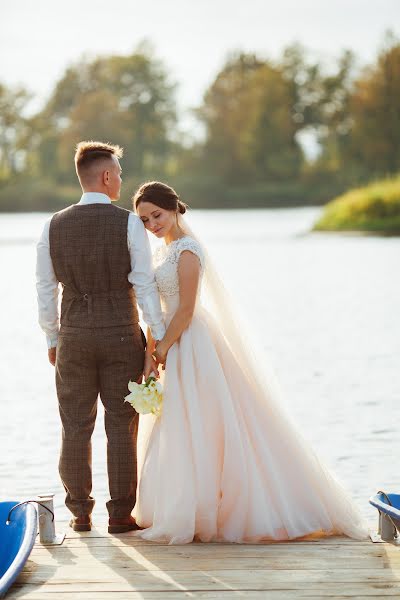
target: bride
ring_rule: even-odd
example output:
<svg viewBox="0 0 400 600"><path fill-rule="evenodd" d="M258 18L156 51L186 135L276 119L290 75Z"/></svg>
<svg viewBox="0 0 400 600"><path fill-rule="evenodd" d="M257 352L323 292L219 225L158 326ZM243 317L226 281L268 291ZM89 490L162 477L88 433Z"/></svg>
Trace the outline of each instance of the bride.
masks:
<svg viewBox="0 0 400 600"><path fill-rule="evenodd" d="M138 453L138 495L133 514L141 529L133 534L143 539L178 544L194 541L247 543L289 540L305 536L321 537L340 533L360 540L368 536L368 531L356 505L330 471L323 465L283 408L273 376L254 357L229 299L205 249L194 235L183 217L186 207L172 188L160 182L150 182L140 186L133 199L135 208L147 229L165 242L155 253L155 273L167 328L166 334L156 347L149 330L145 366L145 378L161 363L166 367L161 373L164 390L163 412L160 418L140 414Z"/></svg>

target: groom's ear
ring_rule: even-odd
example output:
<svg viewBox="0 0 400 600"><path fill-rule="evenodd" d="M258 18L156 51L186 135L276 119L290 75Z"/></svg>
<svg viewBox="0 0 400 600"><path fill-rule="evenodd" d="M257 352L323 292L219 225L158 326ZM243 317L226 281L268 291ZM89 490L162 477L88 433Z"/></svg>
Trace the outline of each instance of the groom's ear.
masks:
<svg viewBox="0 0 400 600"><path fill-rule="evenodd" d="M102 183L108 185L110 180L110 171L107 169L102 172Z"/></svg>

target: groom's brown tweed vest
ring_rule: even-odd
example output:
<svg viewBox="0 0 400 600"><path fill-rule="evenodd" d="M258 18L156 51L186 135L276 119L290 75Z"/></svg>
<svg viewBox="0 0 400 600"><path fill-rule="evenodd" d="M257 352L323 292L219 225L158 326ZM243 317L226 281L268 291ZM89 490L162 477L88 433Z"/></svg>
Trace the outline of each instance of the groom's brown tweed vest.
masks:
<svg viewBox="0 0 400 600"><path fill-rule="evenodd" d="M131 269L130 256L127 243L127 228L129 211L110 204L89 204L72 206L55 214L50 223L50 253L56 277L63 287L63 293L61 311L61 325L78 327L82 328L119 326L137 323L138 315L134 291L127 278Z"/></svg>

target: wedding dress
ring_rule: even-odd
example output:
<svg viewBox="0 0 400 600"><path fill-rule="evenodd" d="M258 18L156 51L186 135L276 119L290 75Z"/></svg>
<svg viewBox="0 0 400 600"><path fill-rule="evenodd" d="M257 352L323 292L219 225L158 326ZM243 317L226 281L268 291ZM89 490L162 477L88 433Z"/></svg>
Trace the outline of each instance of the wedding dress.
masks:
<svg viewBox="0 0 400 600"><path fill-rule="evenodd" d="M227 322L226 306L219 306L220 321L201 302L202 278L207 269L207 255L196 238L187 235L157 249L155 256L155 274L167 327L179 304L178 260L183 251L191 251L200 260L201 276L194 315L191 323L169 350L165 370L161 375L164 392L163 412L160 418L140 414L138 444L138 495L133 514L138 524L146 529L134 532L138 538L174 544L188 543L192 541L249 543L288 540L310 535L320 537L341 533L357 539L367 538L368 531L358 508L337 479L321 462L284 409L267 375L256 375L256 363L251 363L247 356L250 348L242 345L241 335L230 335L229 326L233 332L237 324Z"/></svg>

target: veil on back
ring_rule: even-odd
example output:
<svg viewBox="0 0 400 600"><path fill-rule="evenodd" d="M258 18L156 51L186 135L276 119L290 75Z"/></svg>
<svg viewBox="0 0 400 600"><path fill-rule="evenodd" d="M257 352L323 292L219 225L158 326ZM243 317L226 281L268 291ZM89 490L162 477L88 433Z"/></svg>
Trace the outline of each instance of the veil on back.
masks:
<svg viewBox="0 0 400 600"><path fill-rule="evenodd" d="M205 267L202 285L202 298L205 305L218 324L219 331L223 335L228 346L242 370L248 378L249 384L255 391L257 399L272 405L273 398L277 402L281 395L278 382L271 366L267 361L265 357L265 352L262 352L255 340L250 338L245 320L242 316L231 295L226 288L205 245L189 224L186 218L179 214L178 223L181 229L200 244L205 258ZM260 364L256 357L264 356L264 360L262 364L262 377L260 373Z"/></svg>

